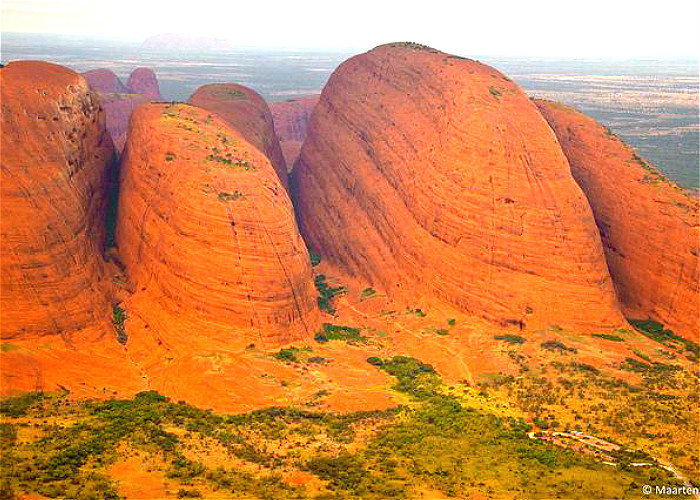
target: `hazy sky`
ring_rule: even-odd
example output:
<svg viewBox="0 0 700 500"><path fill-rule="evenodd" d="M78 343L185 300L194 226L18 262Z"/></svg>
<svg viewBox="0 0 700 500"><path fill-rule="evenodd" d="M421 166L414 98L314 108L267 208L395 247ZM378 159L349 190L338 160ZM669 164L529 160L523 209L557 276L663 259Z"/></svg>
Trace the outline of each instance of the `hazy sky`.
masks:
<svg viewBox="0 0 700 500"><path fill-rule="evenodd" d="M697 56L700 52L700 2L696 0L594 0L569 2L565 0L513 1L480 0L476 2L436 0L411 1L355 0L341 2L308 0L267 1L199 0L2 0L2 31L94 35L140 40L151 34L173 32L209 35L227 39L235 46L281 47L313 47L363 49L391 41L418 41L449 52L468 55L519 55L580 57L621 56Z"/></svg>

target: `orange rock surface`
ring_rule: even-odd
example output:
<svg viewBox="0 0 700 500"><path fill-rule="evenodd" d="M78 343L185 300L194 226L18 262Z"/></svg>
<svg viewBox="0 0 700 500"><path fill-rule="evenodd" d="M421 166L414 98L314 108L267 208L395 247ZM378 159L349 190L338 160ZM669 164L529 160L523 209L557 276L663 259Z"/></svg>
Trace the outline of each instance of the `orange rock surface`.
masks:
<svg viewBox="0 0 700 500"><path fill-rule="evenodd" d="M272 113L276 133L279 140L286 163L290 172L300 152L303 143L306 138L308 126L312 112L319 99L319 95L273 103L269 106Z"/></svg>
<svg viewBox="0 0 700 500"><path fill-rule="evenodd" d="M1 298L0 331L3 339L15 339L64 334L97 325L107 317L109 307L101 282L104 270L102 257L104 238L106 176L114 161L114 148L105 128L103 113L98 100L81 76L63 67L43 62L12 62L0 71L2 91L2 168L0 230L1 274Z"/></svg>
<svg viewBox="0 0 700 500"><path fill-rule="evenodd" d="M700 338L700 249L700 225L698 200L684 192L643 160L629 147L594 120L571 108L550 101L538 100L537 105L555 132L570 163L574 177L590 201L602 238L609 268L626 315L635 318L652 318L672 328L675 332L694 339Z"/></svg>
<svg viewBox="0 0 700 500"><path fill-rule="evenodd" d="M309 246L340 269L392 294L434 297L462 311L499 324L535 328L556 324L584 332L624 324L607 268L602 246L589 204L574 180L556 137L536 107L516 84L488 66L413 44L389 44L345 61L332 75L311 118L307 139L291 176L300 226Z"/></svg>
<svg viewBox="0 0 700 500"><path fill-rule="evenodd" d="M189 103L217 114L231 125L250 143L268 157L279 177L284 187L288 189L287 167L275 130L271 112L265 100L253 90L237 84L211 84L200 87L189 99Z"/></svg>
<svg viewBox="0 0 700 500"><path fill-rule="evenodd" d="M187 105L150 104L138 108L132 117L122 168L116 240L121 257L136 294L128 303L128 315L141 317L144 329L167 344L210 347L217 340L232 350L254 342L261 347L312 337L319 323L308 253L296 226L291 202L267 158L222 119L202 109Z"/></svg>

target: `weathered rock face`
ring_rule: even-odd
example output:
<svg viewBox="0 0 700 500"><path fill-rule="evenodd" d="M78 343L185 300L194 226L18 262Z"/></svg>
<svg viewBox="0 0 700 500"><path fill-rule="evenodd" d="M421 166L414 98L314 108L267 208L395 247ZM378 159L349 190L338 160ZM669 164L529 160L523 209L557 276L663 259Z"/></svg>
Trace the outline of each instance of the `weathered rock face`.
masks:
<svg viewBox="0 0 700 500"><path fill-rule="evenodd" d="M97 69L82 73L82 74L92 91L103 93L127 93L128 91L119 78L113 71L106 69Z"/></svg>
<svg viewBox="0 0 700 500"><path fill-rule="evenodd" d="M214 112L230 124L249 142L269 158L284 187L288 188L287 168L279 142L276 136L271 112L265 100L253 90L237 84L211 84L200 87L188 100L193 105Z"/></svg>
<svg viewBox="0 0 700 500"><path fill-rule="evenodd" d="M308 126L312 112L319 99L319 95L279 102L271 103L270 108L273 118L276 133L289 171L291 170L299 154L303 143L306 138Z"/></svg>
<svg viewBox="0 0 700 500"><path fill-rule="evenodd" d="M138 68L130 74L127 86L124 86L117 76L112 71L105 69L100 69L87 72L83 74L92 90L98 92L103 107L105 112L107 128L118 151L122 152L126 139L126 134L131 114L136 107L152 100L162 100L157 79L153 70L146 68Z"/></svg>
<svg viewBox="0 0 700 500"><path fill-rule="evenodd" d="M435 297L461 310L503 324L522 324L528 328L556 324L584 331L623 323L590 207L571 175L566 159L554 135L536 107L514 83L490 67L413 44L393 44L380 47L344 62L329 80L312 115L307 138L291 177L301 231L311 248L348 273L392 293Z"/></svg>
<svg viewBox="0 0 700 500"><path fill-rule="evenodd" d="M136 68L130 75L126 86L129 93L141 95L151 100L161 100L162 98L156 76L153 70L149 68Z"/></svg>
<svg viewBox="0 0 700 500"><path fill-rule="evenodd" d="M252 343L269 345L310 337L319 323L308 253L296 225L291 201L267 158L222 119L202 109L187 105L150 104L139 107L133 114L121 169L120 198L116 239L119 251L136 294L127 306L130 316L142 318L150 332L172 345L206 341L221 341L231 349Z"/></svg>
<svg viewBox="0 0 700 500"><path fill-rule="evenodd" d="M650 317L671 327L677 333L697 340L700 336L700 270L700 225L697 199L690 196L674 185L643 160L629 147L592 119L573 109L550 101L537 100L537 105L555 132L570 163L574 177L590 201L602 238L610 271L625 312L629 317L642 318Z"/></svg>
<svg viewBox="0 0 700 500"><path fill-rule="evenodd" d="M101 283L103 271L103 255L106 177L114 159L114 148L105 128L104 117L97 97L91 93L85 80L77 74L63 67L43 62L12 62L0 71L2 94L2 167L0 232L1 236L1 294L2 308L0 330L3 338L24 338L33 336L69 333L106 319L109 309Z"/></svg>

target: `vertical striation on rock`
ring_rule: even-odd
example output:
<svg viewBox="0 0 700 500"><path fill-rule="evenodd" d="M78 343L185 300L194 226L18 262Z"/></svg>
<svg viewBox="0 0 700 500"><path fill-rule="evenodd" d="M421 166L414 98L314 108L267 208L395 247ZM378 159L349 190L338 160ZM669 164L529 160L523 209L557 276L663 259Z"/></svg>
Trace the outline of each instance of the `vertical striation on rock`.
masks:
<svg viewBox="0 0 700 500"><path fill-rule="evenodd" d="M637 155L633 150L593 119L569 107L551 101L537 100L536 104L555 132L570 163L574 178L589 199L602 239L610 271L626 315L635 318L652 318L671 327L675 332L697 340L700 336L700 249L700 226L698 201L684 192Z"/></svg>
<svg viewBox="0 0 700 500"><path fill-rule="evenodd" d="M318 95L272 103L270 107L273 118L276 133L289 171L291 170L299 154L303 143L306 138L308 126L312 112L319 99Z"/></svg>
<svg viewBox="0 0 700 500"><path fill-rule="evenodd" d="M196 92L189 98L189 103L217 114L242 134L244 138L268 157L279 177L284 187L288 189L287 167L275 130L271 112L265 100L253 90L237 84L209 84L198 88Z"/></svg>
<svg viewBox="0 0 700 500"><path fill-rule="evenodd" d="M489 66L410 43L384 45L344 62L331 76L313 113L306 141L291 176L300 229L311 247L341 269L391 293L434 297L463 311L503 324L518 324L527 328L555 324L585 331L623 324L591 208L571 175L569 165L553 133L535 106L516 84Z"/></svg>
<svg viewBox="0 0 700 500"><path fill-rule="evenodd" d="M34 336L69 333L105 320L109 309L102 285L106 178L114 160L114 148L105 128L103 113L98 100L82 77L70 70L49 62L12 62L0 71L2 92L1 211L0 221L1 285L2 310L0 324L1 338L24 338Z"/></svg>
<svg viewBox="0 0 700 500"><path fill-rule="evenodd" d="M297 228L290 199L266 156L222 119L200 108L183 104L150 104L139 107L133 114L121 169L121 187L116 238L119 251L136 294L128 306L131 315L140 317L170 345L212 341L222 342L230 348L251 343L272 345L310 337L318 326L318 315L308 253Z"/></svg>

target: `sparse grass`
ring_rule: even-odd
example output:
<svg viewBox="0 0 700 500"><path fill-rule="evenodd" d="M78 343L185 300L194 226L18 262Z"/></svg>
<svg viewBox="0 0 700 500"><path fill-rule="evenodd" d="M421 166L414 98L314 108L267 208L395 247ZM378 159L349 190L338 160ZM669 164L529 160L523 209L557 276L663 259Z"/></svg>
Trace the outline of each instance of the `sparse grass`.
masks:
<svg viewBox="0 0 700 500"><path fill-rule="evenodd" d="M675 334L672 330L664 328L662 324L650 319L646 320L628 319L629 323L638 331L653 340L676 352L684 354L689 360L694 361L700 360L700 345L690 340Z"/></svg>
<svg viewBox="0 0 700 500"><path fill-rule="evenodd" d="M514 344L519 345L525 343L525 338L521 336L512 334L505 334L501 335L497 335L493 337L496 338L494 339L503 341L509 344Z"/></svg>
<svg viewBox="0 0 700 500"><path fill-rule="evenodd" d="M363 289L360 296L360 300L365 300L376 296L377 294L376 290L372 287L368 287L368 288Z"/></svg>
<svg viewBox="0 0 700 500"><path fill-rule="evenodd" d="M221 192L219 192L217 197L220 201L225 202L240 200L245 198L244 194L238 191L234 191L233 193Z"/></svg>
<svg viewBox="0 0 700 500"><path fill-rule="evenodd" d="M594 334L591 336L611 341L618 342L622 342L626 341L623 338L616 335L602 333L604 334Z"/></svg>
<svg viewBox="0 0 700 500"><path fill-rule="evenodd" d="M420 308L413 309L409 307L407 307L405 313L408 315L412 315L418 317L424 317L428 315Z"/></svg>
<svg viewBox="0 0 700 500"><path fill-rule="evenodd" d="M570 347L566 346L566 345L559 341L553 340L548 340L541 343L541 347L546 350L554 352L558 352L559 354L570 353L576 353L577 349Z"/></svg>

